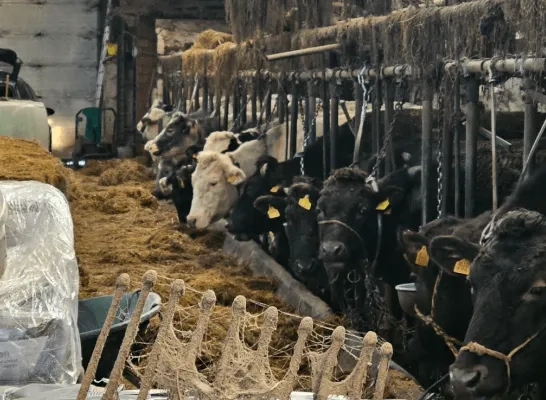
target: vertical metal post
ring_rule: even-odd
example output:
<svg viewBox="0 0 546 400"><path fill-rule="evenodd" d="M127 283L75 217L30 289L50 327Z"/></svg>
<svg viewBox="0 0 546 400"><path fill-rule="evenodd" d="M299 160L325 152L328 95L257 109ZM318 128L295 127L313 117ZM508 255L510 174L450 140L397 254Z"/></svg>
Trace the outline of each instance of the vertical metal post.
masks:
<svg viewBox="0 0 546 400"><path fill-rule="evenodd" d="M265 106L266 108L265 113L266 117L266 121L270 121L271 120L272 106L272 84L271 80L268 80L268 84L267 86L269 90L268 91L267 97L265 100Z"/></svg>
<svg viewBox="0 0 546 400"><path fill-rule="evenodd" d="M252 124L253 126L257 126L258 119L257 116L257 104L258 84L258 80L259 79L255 78L252 83L252 87L251 108L251 112Z"/></svg>
<svg viewBox="0 0 546 400"><path fill-rule="evenodd" d="M454 146L453 150L454 166L454 186L455 216L460 218L460 206L462 205L460 193L461 193L461 171L460 158L461 154L460 149L460 139L462 135L461 116L462 115L460 105L461 105L460 80L460 74L457 70L454 83L454 135L453 142Z"/></svg>
<svg viewBox="0 0 546 400"><path fill-rule="evenodd" d="M195 103L194 111L198 111L200 108L200 87L201 81L199 77L196 77L196 83L197 89L195 93Z"/></svg>
<svg viewBox="0 0 546 400"><path fill-rule="evenodd" d="M222 92L222 90L218 87L216 91L215 106L216 117L217 117L220 124L221 126L221 117L222 119L221 112ZM220 125L219 128L221 130Z"/></svg>
<svg viewBox="0 0 546 400"><path fill-rule="evenodd" d="M480 118L478 105L479 99L479 81L477 77L473 75L467 79L466 91L467 95L466 128L465 181L465 218L469 218L473 217L474 209L474 200L476 188L477 137L478 135Z"/></svg>
<svg viewBox="0 0 546 400"><path fill-rule="evenodd" d="M329 89L329 85L324 75L323 76L322 84L323 106L323 168L324 180L329 176L330 167L329 169L330 164L329 160L330 150L330 104Z"/></svg>
<svg viewBox="0 0 546 400"><path fill-rule="evenodd" d="M239 127L239 124L237 119L239 114L240 101L239 98L239 80L240 79L236 78L233 90L233 100L232 125L234 129L234 131L237 131Z"/></svg>
<svg viewBox="0 0 546 400"><path fill-rule="evenodd" d="M445 218L447 216L448 206L447 200L450 193L451 193L452 179L452 174L451 170L453 155L453 133L451 123L451 105L449 101L450 96L452 93L452 86L450 76L444 76L444 92L445 94L442 127L442 151L443 155L442 160L442 200L440 212L441 212L441 218Z"/></svg>
<svg viewBox="0 0 546 400"><path fill-rule="evenodd" d="M373 106L374 113L373 114L372 143L372 148L374 153L379 157L379 153L381 148L381 111L382 99L381 80L376 77L374 84L374 91L375 96ZM383 163L381 162L378 167L376 179L383 176Z"/></svg>
<svg viewBox="0 0 546 400"><path fill-rule="evenodd" d="M285 88L284 79L280 81L278 91L278 97L277 101L279 102L278 107L277 105L279 112L279 121L281 124L285 122L285 120L287 113L287 108L286 110L287 104L287 99L285 94L286 92Z"/></svg>
<svg viewBox="0 0 546 400"><path fill-rule="evenodd" d="M204 65L203 86L203 108L206 114L209 110L209 87L208 83L207 72L208 58L206 54L205 55Z"/></svg>
<svg viewBox="0 0 546 400"><path fill-rule="evenodd" d="M357 132L360 125L362 109L363 105L362 98L363 100L363 92L362 87L359 82L355 79L354 83L355 109L355 115L354 119L355 123L355 129Z"/></svg>
<svg viewBox="0 0 546 400"><path fill-rule="evenodd" d="M393 120L394 110L394 83L392 78L383 81L384 85L384 102L385 106L384 119L384 127L385 137L390 127L391 121ZM385 176L395 170L395 163L392 144L392 141L386 149L385 168Z"/></svg>
<svg viewBox="0 0 546 400"><path fill-rule="evenodd" d="M183 113L187 113L187 95L188 85L189 87L188 81L186 78L182 78L181 98L181 110Z"/></svg>
<svg viewBox="0 0 546 400"><path fill-rule="evenodd" d="M422 136L421 157L422 161L421 182L422 216L422 226L429 222L429 217L428 213L430 205L429 197L430 181L430 174L432 167L432 134L433 88L431 80L428 78L423 78L423 85L422 118Z"/></svg>
<svg viewBox="0 0 546 400"><path fill-rule="evenodd" d="M290 123L290 158L293 158L297 151L297 131L298 109L298 84L295 80L292 83L292 96L291 100ZM269 106L266 110L266 113L268 109L270 110ZM266 105L267 108L267 102Z"/></svg>
<svg viewBox="0 0 546 400"><path fill-rule="evenodd" d="M308 93L308 97L309 111L306 118L308 122L309 136L308 144L316 143L316 124L313 124L313 120L315 119L316 107L316 97L314 92L315 86L313 81L309 80L307 87Z"/></svg>
<svg viewBox="0 0 546 400"><path fill-rule="evenodd" d="M330 84L331 94L330 123L330 171L334 171L337 167L337 140L338 128L339 106L339 96L337 92L337 83L333 82Z"/></svg>
<svg viewBox="0 0 546 400"><path fill-rule="evenodd" d="M245 126L247 122L247 103L248 95L247 90L248 86L246 80L242 80L241 83L241 91L240 95L241 107L241 115L240 122L241 120L240 127L241 127Z"/></svg>
<svg viewBox="0 0 546 400"><path fill-rule="evenodd" d="M223 125L223 129L227 131L229 128L229 108L230 98L228 90L225 90L225 94L224 92L225 97Z"/></svg>
<svg viewBox="0 0 546 400"><path fill-rule="evenodd" d="M523 153L523 165L525 165L531 149L537 134L537 106L531 97L527 94L529 90L533 90L533 83L528 75L524 76L522 86L525 91L524 98L525 105L524 124ZM536 159L534 156L529 162L529 166L525 175L524 179L526 179L535 167Z"/></svg>

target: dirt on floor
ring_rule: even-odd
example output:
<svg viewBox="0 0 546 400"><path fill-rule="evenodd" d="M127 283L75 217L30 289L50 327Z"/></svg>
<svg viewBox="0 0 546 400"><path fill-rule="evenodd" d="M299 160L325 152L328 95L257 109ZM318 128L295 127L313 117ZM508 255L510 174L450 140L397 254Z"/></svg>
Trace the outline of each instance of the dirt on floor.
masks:
<svg viewBox="0 0 546 400"><path fill-rule="evenodd" d="M200 368L213 374L208 367L218 358L231 316L231 304L237 295L247 296L247 310L252 313L263 313L265 308L257 303L270 305L287 312L291 311L274 293L277 285L268 278L253 276L248 268L222 252L223 233L193 230L179 226L174 206L166 202L158 202L151 194L153 178L149 170L137 159L127 160L89 161L85 168L72 172L35 143L7 138L0 138L0 180L36 180L52 184L62 190L69 200L75 231L75 246L80 272L80 298L112 294L118 275L126 271L131 277L131 291L140 288L142 275L151 268L158 273L158 281L154 289L166 304L169 296L170 282L174 279L183 279L188 286L175 318L175 326L183 332L193 328L198 314L197 305L204 291L210 289L216 293L217 301L205 341ZM271 342L272 355L271 362L275 376L282 377L289 363L292 349L297 337L298 320L282 314ZM392 375L387 390L389 396L399 391L402 380ZM247 343L254 345L259 334L259 323L244 336ZM152 343L154 334L153 328L149 337L139 339Z"/></svg>

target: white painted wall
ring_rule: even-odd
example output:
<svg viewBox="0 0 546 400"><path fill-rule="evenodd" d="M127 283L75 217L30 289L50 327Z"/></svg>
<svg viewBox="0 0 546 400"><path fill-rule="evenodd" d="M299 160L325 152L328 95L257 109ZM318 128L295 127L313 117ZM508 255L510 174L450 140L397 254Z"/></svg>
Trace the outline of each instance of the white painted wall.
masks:
<svg viewBox="0 0 546 400"><path fill-rule="evenodd" d="M79 109L93 105L96 81L97 59L98 1L80 0L49 0L42 5L33 0L0 0L0 47L10 48L17 52L24 64L19 75L28 82L46 105L55 110L55 115L50 118L53 129L53 149L56 154L69 154L74 141L74 118Z"/></svg>

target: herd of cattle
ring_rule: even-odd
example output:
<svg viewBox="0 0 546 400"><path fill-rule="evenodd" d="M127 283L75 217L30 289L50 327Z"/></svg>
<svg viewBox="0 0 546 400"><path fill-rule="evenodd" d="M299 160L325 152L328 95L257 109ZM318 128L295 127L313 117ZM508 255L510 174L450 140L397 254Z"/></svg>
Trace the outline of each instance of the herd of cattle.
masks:
<svg viewBox="0 0 546 400"><path fill-rule="evenodd" d="M488 397L520 392L530 384L541 384L546 365L546 260L546 168L540 167L528 178L516 185L522 163L521 154L499 151L499 209L491 212L490 149L488 143L479 143L474 218L464 219L449 216L421 226L422 205L428 204L430 217L436 212L436 166L431 170L427 203L421 199L421 169L418 152L406 153L403 145L394 145L395 171L376 181L366 173L376 160L374 156L359 165L351 165L354 137L346 123L340 127L336 148L339 167L323 182L322 137L306 148L302 156L306 176L301 176L300 157L279 162L268 150L283 131L278 122L271 121L265 134L255 127L237 133L217 131L216 116L190 115L171 111L160 102L155 102L138 127L155 164L157 173L154 195L162 199L173 198L180 222L200 230L225 217L226 228L238 241L256 240L297 279L337 311L345 314L356 313L367 322L387 312L391 321L405 318L393 293L395 285L415 281L417 318L411 321L415 330L401 356L402 363L427 387L449 372L450 385L444 385L446 397ZM461 213L463 204L454 204L455 192L451 190L446 201L453 216L456 206ZM464 184L460 184L459 198L464 199ZM149 133L162 121L164 129ZM542 149L538 158L540 163L544 156Z"/></svg>

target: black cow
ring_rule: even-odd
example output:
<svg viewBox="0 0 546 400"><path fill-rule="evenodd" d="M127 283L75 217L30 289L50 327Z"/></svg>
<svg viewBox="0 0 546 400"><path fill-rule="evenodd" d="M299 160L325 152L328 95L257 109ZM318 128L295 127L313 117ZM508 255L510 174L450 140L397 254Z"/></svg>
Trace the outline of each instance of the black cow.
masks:
<svg viewBox="0 0 546 400"><path fill-rule="evenodd" d="M186 223L186 218L190 211L193 194L193 190L191 182L191 173L195 170L196 164L194 157L187 157L179 162L166 180L166 184L172 186L172 199L175 206L180 224Z"/></svg>
<svg viewBox="0 0 546 400"><path fill-rule="evenodd" d="M313 293L326 301L330 302L328 279L323 263L318 259L319 241L319 236L316 210L320 188L314 179L306 177L298 177L287 191L285 214L286 221L284 225L289 244L290 260L290 268L296 278L306 285ZM331 307L338 312L338 307L332 303Z"/></svg>
<svg viewBox="0 0 546 400"><path fill-rule="evenodd" d="M517 389L527 383L538 382L544 383L546 363L546 346L544 331L546 320L544 311L546 290L546 217L539 212L517 209L508 212L499 218L488 241L481 247L463 239L447 236L435 238L431 244L431 256L441 266L446 274L468 274L468 283L471 288L474 311L465 336L466 345L459 353L456 360L450 369L450 379L457 395L488 397L502 394L509 389Z"/></svg>
<svg viewBox="0 0 546 400"><path fill-rule="evenodd" d="M465 342L476 341L489 348L502 352L508 352L513 349L505 350L518 340L530 325L517 319L530 308L521 296L529 289L541 260L543 236L535 237L540 228L541 220L546 213L546 188L544 184L546 177L546 166L543 166L520 184L493 216L492 235L489 239L485 236L485 244L482 250L465 236L441 236L433 239L429 246L431 258L448 274L456 275L454 271L463 271L460 265L467 267L469 261L475 260L470 271L469 281L474 291L474 313L465 337ZM464 351L460 354L452 368L452 380L458 392L468 392L481 396L486 396L505 390L508 384L505 370L501 369L504 363L489 356L478 357L473 353ZM519 369L524 363L520 362L510 364L512 372L511 380L516 388L521 383L532 382L534 374L526 375L526 367ZM502 321L502 313L510 313L506 321ZM515 374L513 370L516 365L518 369ZM533 211L516 211L525 209ZM538 242L540 247L534 246Z"/></svg>
<svg viewBox="0 0 546 400"><path fill-rule="evenodd" d="M241 188L239 198L237 203L230 213L226 227L230 233L234 235L237 240L249 240L256 235L267 232L263 222L263 214L259 213L250 206L258 197L272 193L279 193L279 186L288 187L297 176L301 176L301 158L294 158L280 163L272 156L263 156L258 160L256 173L247 179ZM321 137L304 151L303 158L305 175L321 179L323 175L322 154L322 148L323 138ZM342 165L350 165L352 161L352 148L354 144L354 138L347 123L340 127L337 142L338 162Z"/></svg>
<svg viewBox="0 0 546 400"><path fill-rule="evenodd" d="M472 305L470 299L470 293L464 278L451 276L443 274L439 279L440 268L429 256L429 246L432 239L437 236L450 234L461 237L465 237L474 242L478 243L482 231L491 218L491 212L489 211L474 219L464 220L453 217L432 221L421 228L418 233L407 230L402 233L400 240L400 246L404 249L405 257L415 273L416 277L415 281L417 298L416 305L419 311L425 316L430 316L437 325L450 336L462 341L472 313ZM426 386L430 385L444 375L454 358L452 353L442 337L438 336L432 327L418 318L416 324L415 333L408 343L407 356L410 363L417 366L420 383ZM432 313L432 303L434 303L434 310Z"/></svg>

